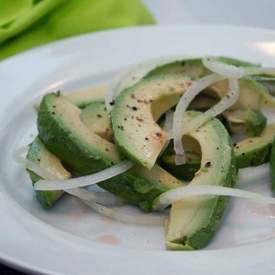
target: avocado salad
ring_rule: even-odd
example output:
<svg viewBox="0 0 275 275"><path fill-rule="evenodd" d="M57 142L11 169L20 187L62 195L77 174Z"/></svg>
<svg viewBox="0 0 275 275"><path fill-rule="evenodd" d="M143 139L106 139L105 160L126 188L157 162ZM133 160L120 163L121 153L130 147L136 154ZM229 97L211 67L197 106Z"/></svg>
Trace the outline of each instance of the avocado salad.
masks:
<svg viewBox="0 0 275 275"><path fill-rule="evenodd" d="M22 152L18 153L17 158L29 174L38 203L45 209L51 209L56 203L62 203L62 197L71 195L79 199L98 213L121 222L156 226L165 225L165 245L168 250L192 250L204 248L210 242L220 226L230 197L234 196L252 200L260 203L275 204L274 198L236 188L239 169L258 166L269 162L271 178L270 188L275 193L275 127L265 115L266 108L275 113L275 98L269 88L274 82L275 69L235 59L222 57L204 57L191 59L155 60L135 66L110 85L97 85L87 89L70 93L55 91L45 94L37 106L37 135L27 149L26 156L22 156ZM123 204L129 204L140 209L140 215L130 215L123 211Z"/></svg>

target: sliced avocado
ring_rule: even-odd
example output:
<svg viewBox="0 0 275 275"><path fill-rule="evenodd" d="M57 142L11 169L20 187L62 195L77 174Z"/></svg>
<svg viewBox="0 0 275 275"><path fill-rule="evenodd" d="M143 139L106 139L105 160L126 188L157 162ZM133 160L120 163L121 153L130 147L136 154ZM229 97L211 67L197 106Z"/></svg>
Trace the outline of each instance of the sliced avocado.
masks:
<svg viewBox="0 0 275 275"><path fill-rule="evenodd" d="M272 142L275 134L275 124L271 124L266 127L263 132L259 137L253 137L245 139L241 141L234 145L234 151L236 156L237 164L239 168L243 168L253 166L257 166L262 164L268 161L270 151Z"/></svg>
<svg viewBox="0 0 275 275"><path fill-rule="evenodd" d="M172 205L167 226L166 239L166 245L168 249L179 250L183 250L198 249L206 246L214 235L221 221L228 199L224 197L216 197L212 198L206 197L197 197L185 199L174 203ZM237 172L233 150L228 133L222 123L218 119L213 119L195 131L191 132L190 136L198 141L201 147L202 157L200 170L195 175L190 184L203 185L205 184L210 185L233 186L235 181ZM156 198L155 203L159 200Z"/></svg>
<svg viewBox="0 0 275 275"><path fill-rule="evenodd" d="M249 109L258 110L264 107L275 107L275 99L271 96L266 88L255 80L251 78L244 78L239 80L240 86L240 95L238 101L229 109ZM221 81L206 89L206 93L214 97L221 98L225 96L228 90L228 81Z"/></svg>
<svg viewBox="0 0 275 275"><path fill-rule="evenodd" d="M106 111L106 108L104 102L100 102L96 101L91 103L86 107L82 110L81 115L80 114L81 119L88 128L96 134L105 139L109 141L112 141L113 134L112 131L111 122L109 117Z"/></svg>
<svg viewBox="0 0 275 275"><path fill-rule="evenodd" d="M275 195L275 138L272 145L272 147L270 157L270 162L271 172L272 190Z"/></svg>
<svg viewBox="0 0 275 275"><path fill-rule="evenodd" d="M85 107L91 103L98 102L104 102L104 98L109 87L107 84L99 84L87 88L69 93L65 95L68 100L69 100L80 108L84 108Z"/></svg>
<svg viewBox="0 0 275 275"><path fill-rule="evenodd" d="M67 165L80 175L90 174L122 161L122 157L119 153L115 145L97 135L88 128L80 118L81 110L60 94L47 94L43 99L38 114L38 123L39 135L49 150L55 154ZM138 206L147 211L150 211L152 207L152 202L155 197L166 190L179 186L183 183L175 178L163 169L155 165L150 172L144 168L136 166L128 171L111 179L97 184L101 187L119 196L129 202Z"/></svg>
<svg viewBox="0 0 275 275"><path fill-rule="evenodd" d="M218 101L216 98L206 95L202 93L203 94L198 95L191 103L188 108L188 110L205 111L212 107L219 102Z"/></svg>
<svg viewBox="0 0 275 275"><path fill-rule="evenodd" d="M114 107L111 113L112 126L116 143L128 157L145 167L151 169L155 163L163 147L166 143L168 137L166 132L162 130L156 122L160 117L164 113L176 104L190 81L186 81L186 76L156 75L158 76L147 77L131 87L125 90L116 98Z"/></svg>
<svg viewBox="0 0 275 275"><path fill-rule="evenodd" d="M249 136L259 136L263 131L266 126L267 120L267 119L264 115L260 110L255 110L247 109L245 110L231 110L224 112L223 116L224 115L227 121L228 125L229 128L232 133L245 133Z"/></svg>
<svg viewBox="0 0 275 275"><path fill-rule="evenodd" d="M175 162L175 155L173 154L166 155L162 156L161 161L161 166L170 173L177 178L184 181L191 181L193 178L196 172L199 170L201 161L199 155L193 152L185 152L185 154L187 158L186 163L185 163L181 165L176 165Z"/></svg>
<svg viewBox="0 0 275 275"><path fill-rule="evenodd" d="M204 76L209 73L209 70L203 66L201 59L196 58L198 59L191 59L181 60L166 64L160 66L149 72L148 77L160 75L173 75L173 76L177 75L178 77L184 75L188 79L192 80L197 79Z"/></svg>
<svg viewBox="0 0 275 275"><path fill-rule="evenodd" d="M275 77L262 77L258 76L260 77L255 77L256 82L257 81L264 86L273 97L275 96Z"/></svg>
<svg viewBox="0 0 275 275"><path fill-rule="evenodd" d="M27 155L27 159L40 166L41 168L50 170L52 174L56 176L56 179L67 179L71 177L70 173L65 169L58 158L54 155L48 151L40 139L37 136L31 144L30 143L29 149ZM63 195L63 191L36 191L36 196L41 205L45 208L49 208L53 206L58 199ZM30 170L27 170L29 174L34 186L37 181L42 178Z"/></svg>
<svg viewBox="0 0 275 275"><path fill-rule="evenodd" d="M56 94L52 93L43 97L38 114L38 126L39 136L49 150L61 159L66 164L73 169L82 173L83 174L88 174L99 171L120 161L121 159L120 154L113 144L103 139L88 129L83 123L80 118L81 110L59 93Z"/></svg>

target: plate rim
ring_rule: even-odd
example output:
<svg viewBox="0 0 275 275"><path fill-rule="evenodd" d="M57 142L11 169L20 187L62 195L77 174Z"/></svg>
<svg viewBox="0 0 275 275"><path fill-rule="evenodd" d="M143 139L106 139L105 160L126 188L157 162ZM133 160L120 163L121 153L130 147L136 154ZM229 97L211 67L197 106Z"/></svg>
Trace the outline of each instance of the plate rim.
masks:
<svg viewBox="0 0 275 275"><path fill-rule="evenodd" d="M213 28L214 29L222 29L234 31L245 31L265 33L269 34L275 37L275 30L256 27L251 27L230 25L224 24L220 25L214 24L193 24L187 25L177 24L173 25L168 24L168 25L145 26L137 27L129 27L113 30L107 30L94 33L90 33L60 40L52 43L31 49L27 51L3 60L0 63L0 67L11 62L15 62L19 59L20 63L20 58L22 59L26 58L30 55L37 54L43 54L43 51L48 49L57 45L65 45L75 40L84 39L84 40L88 37L92 36L94 37L98 35L105 35L109 33L123 32L131 30L148 29L171 29L190 29L194 28L207 29ZM16 269L25 271L30 272L37 272L43 274L55 273L51 270L48 270L43 268L35 267L31 264L26 263L10 256L5 256L0 250L0 259L3 263ZM21 91L18 95L22 95L24 91ZM70 233L65 232L69 235Z"/></svg>

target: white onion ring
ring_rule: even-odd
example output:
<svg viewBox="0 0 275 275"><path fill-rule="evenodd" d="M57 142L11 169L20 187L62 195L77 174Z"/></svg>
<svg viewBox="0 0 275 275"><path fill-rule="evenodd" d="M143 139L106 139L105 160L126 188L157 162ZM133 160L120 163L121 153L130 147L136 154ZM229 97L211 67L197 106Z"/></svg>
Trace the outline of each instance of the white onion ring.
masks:
<svg viewBox="0 0 275 275"><path fill-rule="evenodd" d="M127 160L125 160L120 163L93 174L86 176L85 176L63 180L40 180L35 184L34 189L44 191L49 190L47 191L54 190L65 190L73 188L83 187L95 184L113 177L125 172L134 166L134 162Z"/></svg>
<svg viewBox="0 0 275 275"><path fill-rule="evenodd" d="M275 198L265 196L257 193L239 189L227 187L218 186L210 185L194 185L190 184L192 185L180 187L173 189L161 194L155 201L154 206L154 210L162 210L173 203L184 199L189 197L206 195L215 196L226 196L237 197L252 200L258 203L269 204L275 204Z"/></svg>
<svg viewBox="0 0 275 275"><path fill-rule="evenodd" d="M177 104L176 109L174 113L173 124L173 131L174 147L176 155L175 160L177 165L184 163L184 149L182 143L182 132L184 127L183 122L183 118L186 111L189 105L196 96L203 90L214 83L219 81L224 78L216 74L212 74L204 77L193 83L182 96Z"/></svg>

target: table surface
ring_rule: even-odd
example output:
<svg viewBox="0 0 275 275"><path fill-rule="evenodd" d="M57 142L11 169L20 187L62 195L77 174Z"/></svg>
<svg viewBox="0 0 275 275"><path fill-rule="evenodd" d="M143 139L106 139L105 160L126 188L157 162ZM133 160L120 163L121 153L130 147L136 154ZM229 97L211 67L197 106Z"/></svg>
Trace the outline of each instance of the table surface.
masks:
<svg viewBox="0 0 275 275"><path fill-rule="evenodd" d="M274 0L263 0L259 1L243 0L230 0L232 1L224 0L143 0L146 5L147 5L154 15L159 24L192 24L201 23L224 24L239 25L275 29L275 22L274 18L275 2ZM0 264L0 275L24 275L25 273L20 272Z"/></svg>

